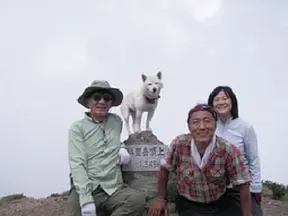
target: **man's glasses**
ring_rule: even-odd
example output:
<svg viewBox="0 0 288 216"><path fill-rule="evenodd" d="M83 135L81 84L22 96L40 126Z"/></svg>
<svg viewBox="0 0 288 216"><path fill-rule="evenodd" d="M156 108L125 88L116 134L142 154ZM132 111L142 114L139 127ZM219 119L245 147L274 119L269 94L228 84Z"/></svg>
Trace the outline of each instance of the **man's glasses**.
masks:
<svg viewBox="0 0 288 216"><path fill-rule="evenodd" d="M93 97L92 95L93 100L97 101L101 101L99 100L103 99L107 102L113 100L113 96L111 94L104 92L106 93L97 93L93 94Z"/></svg>

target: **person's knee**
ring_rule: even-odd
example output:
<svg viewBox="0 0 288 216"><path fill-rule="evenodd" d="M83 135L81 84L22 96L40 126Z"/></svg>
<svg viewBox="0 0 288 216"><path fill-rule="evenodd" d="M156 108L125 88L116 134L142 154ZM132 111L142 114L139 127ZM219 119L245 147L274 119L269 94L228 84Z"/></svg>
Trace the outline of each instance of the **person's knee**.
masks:
<svg viewBox="0 0 288 216"><path fill-rule="evenodd" d="M130 206L134 208L133 209L137 210L144 209L145 209L146 203L146 198L144 194L139 191L133 190L130 195L128 200L126 201L128 201Z"/></svg>

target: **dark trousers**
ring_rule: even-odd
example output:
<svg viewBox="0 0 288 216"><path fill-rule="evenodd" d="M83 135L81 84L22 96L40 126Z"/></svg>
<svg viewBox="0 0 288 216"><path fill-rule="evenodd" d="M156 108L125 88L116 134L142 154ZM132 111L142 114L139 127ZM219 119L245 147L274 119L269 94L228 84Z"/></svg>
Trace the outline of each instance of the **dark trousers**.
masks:
<svg viewBox="0 0 288 216"><path fill-rule="evenodd" d="M227 195L227 193L225 193L219 200L209 203L200 203L191 201L182 196L178 196L176 200L176 208L179 214L179 216L242 216L242 212L241 208L237 208L236 204L230 205L233 203L232 202Z"/></svg>
<svg viewBox="0 0 288 216"><path fill-rule="evenodd" d="M226 193L229 199L230 205L234 205L234 208L240 208L241 210L241 206L240 195L239 190L227 188L227 192ZM252 215L255 216L264 216L261 204L258 204L254 198L252 197L251 197Z"/></svg>

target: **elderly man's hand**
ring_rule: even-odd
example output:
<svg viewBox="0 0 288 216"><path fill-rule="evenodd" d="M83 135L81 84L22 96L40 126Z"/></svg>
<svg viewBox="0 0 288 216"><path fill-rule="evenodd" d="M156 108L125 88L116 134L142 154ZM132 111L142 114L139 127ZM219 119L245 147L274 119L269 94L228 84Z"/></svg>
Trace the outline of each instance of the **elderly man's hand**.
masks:
<svg viewBox="0 0 288 216"><path fill-rule="evenodd" d="M124 164L128 164L131 160L131 156L125 148L120 148L119 153L119 163L120 165Z"/></svg>
<svg viewBox="0 0 288 216"><path fill-rule="evenodd" d="M153 200L153 202L149 208L148 216L168 216L168 214L166 206L166 202L163 198L159 197L158 196L154 202Z"/></svg>
<svg viewBox="0 0 288 216"><path fill-rule="evenodd" d="M96 207L94 203L87 203L89 204L85 204L82 208L81 206L81 216L97 216L96 211Z"/></svg>

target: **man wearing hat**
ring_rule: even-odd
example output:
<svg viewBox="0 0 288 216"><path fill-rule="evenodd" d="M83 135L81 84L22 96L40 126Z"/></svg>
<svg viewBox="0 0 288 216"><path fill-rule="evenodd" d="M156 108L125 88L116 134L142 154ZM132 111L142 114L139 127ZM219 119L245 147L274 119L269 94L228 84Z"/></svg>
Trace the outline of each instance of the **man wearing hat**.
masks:
<svg viewBox="0 0 288 216"><path fill-rule="evenodd" d="M99 215L99 209L102 209L112 216L142 216L145 211L145 196L140 192L126 186L123 182L121 169L120 165L129 163L131 158L125 147L121 142L120 138L122 130L122 119L117 115L109 112L110 108L120 105L123 99L123 94L119 89L111 87L107 81L94 80L90 86L86 88L78 100L80 104L89 109L85 114L83 119L73 122L69 130L69 139L68 146L70 171L73 185L64 214L66 216L94 216Z"/></svg>

